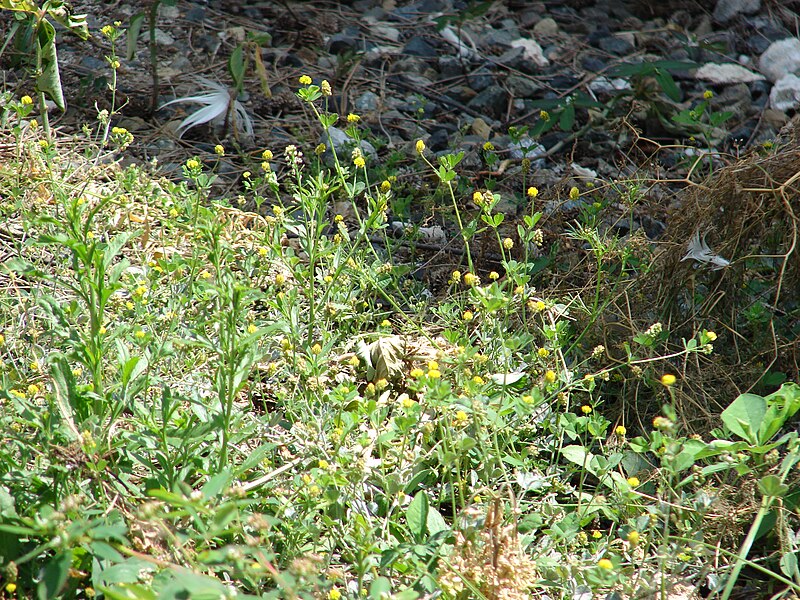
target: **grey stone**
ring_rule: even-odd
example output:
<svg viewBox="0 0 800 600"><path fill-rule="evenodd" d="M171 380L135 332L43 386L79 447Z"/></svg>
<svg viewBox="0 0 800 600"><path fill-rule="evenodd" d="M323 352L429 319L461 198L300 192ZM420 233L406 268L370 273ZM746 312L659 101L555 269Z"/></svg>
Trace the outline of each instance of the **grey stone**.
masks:
<svg viewBox="0 0 800 600"><path fill-rule="evenodd" d="M327 149L323 157L327 165L333 164L333 158L330 149L331 142L340 161L349 161L352 150L356 145L355 141L347 135L345 131L336 127L330 127L327 134L323 133L318 143L325 144ZM377 160L377 152L373 145L365 140L361 140L359 146L362 152L369 160Z"/></svg>
<svg viewBox="0 0 800 600"><path fill-rule="evenodd" d="M759 60L759 66L762 73L772 82L776 82L788 74L796 74L800 73L800 39L796 38L787 38L772 43L762 55Z"/></svg>
<svg viewBox="0 0 800 600"><path fill-rule="evenodd" d="M529 78L513 75L511 75L506 78L505 83L508 90L517 98L534 98L542 89L541 85Z"/></svg>
<svg viewBox="0 0 800 600"><path fill-rule="evenodd" d="M710 101L710 107L716 111L730 111L740 118L749 114L752 107L752 100L750 88L744 83L728 86L718 95L714 95Z"/></svg>
<svg viewBox="0 0 800 600"><path fill-rule="evenodd" d="M354 101L354 107L358 113L367 113L377 111L379 100L379 96L371 91L367 91Z"/></svg>
<svg viewBox="0 0 800 600"><path fill-rule="evenodd" d="M445 78L454 77L463 74L464 68L464 62L459 58L452 56L441 56L438 60L438 66L441 76Z"/></svg>
<svg viewBox="0 0 800 600"><path fill-rule="evenodd" d="M404 55L416 56L426 58L434 58L438 56L438 52L430 43L420 36L413 36L405 45L402 51Z"/></svg>
<svg viewBox="0 0 800 600"><path fill-rule="evenodd" d="M702 80L709 81L713 84L725 84L751 82L763 79L762 76L752 72L737 64L733 63L720 64L714 63L706 63L696 71L695 77Z"/></svg>
<svg viewBox="0 0 800 600"><path fill-rule="evenodd" d="M491 86L484 90L468 102L468 106L479 113L496 119L503 115L507 109L508 97L506 91L498 86Z"/></svg>
<svg viewBox="0 0 800 600"><path fill-rule="evenodd" d="M206 15L206 8L198 5L193 5L186 11L185 19L190 22L198 24L205 21Z"/></svg>
<svg viewBox="0 0 800 600"><path fill-rule="evenodd" d="M470 88L477 92L480 92L491 86L494 82L494 75L487 68L480 68L467 76L467 82Z"/></svg>
<svg viewBox="0 0 800 600"><path fill-rule="evenodd" d="M327 48L330 53L338 55L348 52L357 50L362 46L362 42L359 30L357 28L349 27L341 31L332 35L328 41Z"/></svg>
<svg viewBox="0 0 800 600"><path fill-rule="evenodd" d="M598 41L598 46L606 52L619 56L623 56L631 53L635 49L635 45L630 37L618 35L605 36Z"/></svg>
<svg viewBox="0 0 800 600"><path fill-rule="evenodd" d="M559 27L554 19L547 17L540 20L533 28L534 35L538 37L542 37L555 36L559 34Z"/></svg>
<svg viewBox="0 0 800 600"><path fill-rule="evenodd" d="M713 12L713 16L715 20L721 23L725 23L741 14L755 14L760 10L761 4L760 0L718 0Z"/></svg>
<svg viewBox="0 0 800 600"><path fill-rule="evenodd" d="M773 109L784 111L795 110L800 108L800 78L793 74L787 74L776 82L770 94L770 104Z"/></svg>

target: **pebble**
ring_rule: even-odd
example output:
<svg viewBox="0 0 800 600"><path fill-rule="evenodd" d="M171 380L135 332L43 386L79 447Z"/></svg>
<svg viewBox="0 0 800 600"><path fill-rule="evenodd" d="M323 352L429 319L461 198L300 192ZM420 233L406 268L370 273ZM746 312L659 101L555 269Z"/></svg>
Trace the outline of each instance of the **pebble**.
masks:
<svg viewBox="0 0 800 600"><path fill-rule="evenodd" d="M761 0L718 0L713 12L713 17L717 22L726 23L741 14L753 14L759 11L761 7Z"/></svg>
<svg viewBox="0 0 800 600"><path fill-rule="evenodd" d="M559 27L555 20L549 17L547 17L542 19L534 25L533 30L534 35L538 38L541 37L549 37L559 35Z"/></svg>
<svg viewBox="0 0 800 600"><path fill-rule="evenodd" d="M759 62L759 66L762 73L772 82L776 82L788 74L798 74L800 71L800 39L792 37L773 42L761 56Z"/></svg>
<svg viewBox="0 0 800 600"><path fill-rule="evenodd" d="M414 36L408 40L403 49L401 54L426 58L436 58L438 55L438 51L430 43L420 36Z"/></svg>
<svg viewBox="0 0 800 600"><path fill-rule="evenodd" d="M800 106L800 78L793 74L787 74L775 83L770 94L770 106L774 109L782 111L797 110Z"/></svg>
<svg viewBox="0 0 800 600"><path fill-rule="evenodd" d="M485 89L468 102L468 106L474 110L495 119L505 116L508 104L508 95L506 91L500 87L496 86L492 86Z"/></svg>
<svg viewBox="0 0 800 600"><path fill-rule="evenodd" d="M752 72L745 68L733 63L718 64L714 63L706 63L696 71L695 75L697 79L708 81L715 84L745 83L763 79L763 76Z"/></svg>

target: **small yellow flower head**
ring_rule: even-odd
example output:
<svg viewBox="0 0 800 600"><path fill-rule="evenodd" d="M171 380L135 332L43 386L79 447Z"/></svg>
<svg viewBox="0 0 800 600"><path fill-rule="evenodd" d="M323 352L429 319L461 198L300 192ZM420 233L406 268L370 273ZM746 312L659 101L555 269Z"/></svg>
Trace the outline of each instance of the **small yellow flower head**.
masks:
<svg viewBox="0 0 800 600"><path fill-rule="evenodd" d="M249 171L244 171L242 176L243 176L244 179L249 179L251 176L251 172Z"/></svg>
<svg viewBox="0 0 800 600"><path fill-rule="evenodd" d="M22 105L31 105L33 102L32 98L28 95L24 95L23 97L22 95L21 101Z"/></svg>
<svg viewBox="0 0 800 600"><path fill-rule="evenodd" d="M657 429L670 429L673 425L672 421L671 421L665 417L658 416L653 419L653 427Z"/></svg>
<svg viewBox="0 0 800 600"><path fill-rule="evenodd" d="M248 334L253 334L257 332L258 331L258 327L254 324L253 325L252 323L248 325L247 330Z"/></svg>
<svg viewBox="0 0 800 600"><path fill-rule="evenodd" d="M626 535L628 542L629 542L634 546L638 545L638 544L640 540L640 535L638 531L632 530Z"/></svg>
<svg viewBox="0 0 800 600"><path fill-rule="evenodd" d="M383 319L385 320L381 321L380 326L386 328L391 327L391 322L387 319Z"/></svg>
<svg viewBox="0 0 800 600"><path fill-rule="evenodd" d="M437 361L433 360L428 362L428 368L431 370L439 370L439 364Z"/></svg>
<svg viewBox="0 0 800 600"><path fill-rule="evenodd" d="M113 58L110 62L110 67L111 65L112 69L117 69L120 67L120 63L118 60L114 59Z"/></svg>
<svg viewBox="0 0 800 600"><path fill-rule="evenodd" d="M490 142L488 141L483 144L483 150L489 152L494 150L495 149L494 145Z"/></svg>
<svg viewBox="0 0 800 600"><path fill-rule="evenodd" d="M141 340L145 338L146 334L143 330L137 330L134 335L135 335L136 338Z"/></svg>
<svg viewBox="0 0 800 600"><path fill-rule="evenodd" d="M326 152L327 148L327 147L324 143L320 143L315 147L314 151L317 156L320 156Z"/></svg>
<svg viewBox="0 0 800 600"><path fill-rule="evenodd" d="M358 168L364 168L365 166L365 160L363 156L359 156L354 159L354 165Z"/></svg>
<svg viewBox="0 0 800 600"><path fill-rule="evenodd" d="M481 376L477 375L476 375L472 377L472 382L477 385L485 385L485 381Z"/></svg>
<svg viewBox="0 0 800 600"><path fill-rule="evenodd" d="M513 249L514 245L514 242L512 238L508 237L507 237L503 239L502 244L504 248L504 249L509 250Z"/></svg>
<svg viewBox="0 0 800 600"><path fill-rule="evenodd" d="M524 403L528 404L532 404L534 401L534 397L531 395L525 395L521 398Z"/></svg>
<svg viewBox="0 0 800 600"><path fill-rule="evenodd" d="M608 559L604 558L605 559L601 559L597 562L597 566L602 569L610 571L614 569L614 566L612 561Z"/></svg>
<svg viewBox="0 0 800 600"><path fill-rule="evenodd" d="M602 538L602 534L598 529L597 531L596 529L591 532L591 537L594 539L598 539Z"/></svg>
<svg viewBox="0 0 800 600"><path fill-rule="evenodd" d="M551 370L547 370L544 376L544 379L546 383L551 384L555 382L557 377L556 373Z"/></svg>
<svg viewBox="0 0 800 600"><path fill-rule="evenodd" d="M108 332L105 326L101 326L98 330L99 335L103 335Z"/></svg>
<svg viewBox="0 0 800 600"><path fill-rule="evenodd" d="M417 153L421 154L425 151L426 147L424 141L420 139L416 141L415 148Z"/></svg>
<svg viewBox="0 0 800 600"><path fill-rule="evenodd" d="M332 91L330 83L326 80L322 80L320 87L322 94L326 96L330 96L332 95Z"/></svg>
<svg viewBox="0 0 800 600"><path fill-rule="evenodd" d="M302 85L309 85L312 83L312 79L307 75L302 75L299 79L299 83Z"/></svg>
<svg viewBox="0 0 800 600"><path fill-rule="evenodd" d="M387 180L385 180L381 183L380 187L380 191L384 193L386 193L391 190L391 184L392 183Z"/></svg>
<svg viewBox="0 0 800 600"><path fill-rule="evenodd" d="M419 368L415 368L410 371L410 377L417 379L423 376L424 375L424 371Z"/></svg>
<svg viewBox="0 0 800 600"><path fill-rule="evenodd" d="M550 114L545 110L540 110L539 115L540 119L544 121L549 121L550 119Z"/></svg>
<svg viewBox="0 0 800 600"><path fill-rule="evenodd" d="M472 273L466 273L463 278L465 285L472 287L479 284L480 280L478 276Z"/></svg>
<svg viewBox="0 0 800 600"><path fill-rule="evenodd" d="M451 275L451 281L454 282L459 282L461 278L461 272L457 270L454 270Z"/></svg>
<svg viewBox="0 0 800 600"><path fill-rule="evenodd" d="M39 125L37 120L36 119L32 119L29 124L29 125L32 130L36 130L37 129Z"/></svg>
<svg viewBox="0 0 800 600"><path fill-rule="evenodd" d="M4 335L0 334L0 346L5 344L5 339Z"/></svg>
<svg viewBox="0 0 800 600"><path fill-rule="evenodd" d="M546 306L544 302L540 300L535 302L531 301L530 303L530 307L536 312L541 312L545 310Z"/></svg>
<svg viewBox="0 0 800 600"><path fill-rule="evenodd" d="M9 594L13 594L16 590L17 589L17 585L15 583L11 582L6 584L5 589Z"/></svg>
<svg viewBox="0 0 800 600"><path fill-rule="evenodd" d="M513 291L514 295L515 295L519 296L524 294L524 286L520 285L515 287Z"/></svg>
<svg viewBox="0 0 800 600"><path fill-rule="evenodd" d="M269 252L268 248L263 246L260 246L257 251L259 256L263 258L267 256Z"/></svg>
<svg viewBox="0 0 800 600"><path fill-rule="evenodd" d="M542 358L546 358L550 355L550 351L546 348L542 347L537 350L537 352L538 356Z"/></svg>
<svg viewBox="0 0 800 600"><path fill-rule="evenodd" d="M587 415L591 413L593 410L591 406L589 405L585 405L581 406L581 412Z"/></svg>
<svg viewBox="0 0 800 600"><path fill-rule="evenodd" d="M479 206L481 206L482 205L484 201L484 197L481 191L477 190L473 193L472 199L475 204Z"/></svg>
<svg viewBox="0 0 800 600"><path fill-rule="evenodd" d="M627 483L633 488L639 487L640 483L640 482L638 478L634 476L627 478Z"/></svg>
<svg viewBox="0 0 800 600"><path fill-rule="evenodd" d="M709 341L715 341L717 338L718 337L716 333L712 331L708 331L706 334L706 338L707 337Z"/></svg>
<svg viewBox="0 0 800 600"><path fill-rule="evenodd" d="M40 392L40 389L38 385L34 384L30 384L27 388L28 395L33 396L34 396Z"/></svg>
<svg viewBox="0 0 800 600"><path fill-rule="evenodd" d="M665 374L661 377L660 381L663 385L668 387L674 385L676 382L676 376L671 374Z"/></svg>
<svg viewBox="0 0 800 600"><path fill-rule="evenodd" d="M626 435L627 431L626 427L622 425L618 425L615 429L616 436L623 437Z"/></svg>
<svg viewBox="0 0 800 600"><path fill-rule="evenodd" d="M499 279L499 274L495 271L491 271L489 275L489 279L493 281L495 281Z"/></svg>
<svg viewBox="0 0 800 600"><path fill-rule="evenodd" d="M462 318L464 321L468 322L473 320L474 316L473 312L468 310L463 313Z"/></svg>
<svg viewBox="0 0 800 600"><path fill-rule="evenodd" d="M574 186L569 190L569 195L570 199L575 200L577 200L580 196L580 192L578 188Z"/></svg>
<svg viewBox="0 0 800 600"><path fill-rule="evenodd" d="M340 600L342 597L341 592L335 587L328 591L328 600Z"/></svg>
<svg viewBox="0 0 800 600"><path fill-rule="evenodd" d="M458 410L455 415L455 420L459 423L463 424L464 423L468 420L468 416L466 412L463 410Z"/></svg>
<svg viewBox="0 0 800 600"><path fill-rule="evenodd" d="M193 158L186 160L186 167L191 170L197 169L200 165L199 161Z"/></svg>
<svg viewBox="0 0 800 600"><path fill-rule="evenodd" d="M330 465L328 461L323 459L318 460L318 465L320 469L326 470L328 469Z"/></svg>
<svg viewBox="0 0 800 600"><path fill-rule="evenodd" d="M349 113L347 116L347 122L350 123L355 123L359 122L361 118L360 117L359 115L353 113Z"/></svg>
<svg viewBox="0 0 800 600"><path fill-rule="evenodd" d="M277 273L279 274L276 274L274 279L275 285L280 286L284 285L286 281L286 276L281 273Z"/></svg>
<svg viewBox="0 0 800 600"><path fill-rule="evenodd" d="M527 195L532 198L534 198L538 196L539 192L538 188L534 187L529 187L527 190Z"/></svg>
<svg viewBox="0 0 800 600"><path fill-rule="evenodd" d="M433 379L437 379L441 378L441 372L438 370L434 369L430 369L427 373L428 378Z"/></svg>
<svg viewBox="0 0 800 600"><path fill-rule="evenodd" d="M705 90L703 93L703 98L707 100L711 99L713 96L713 92L710 90Z"/></svg>

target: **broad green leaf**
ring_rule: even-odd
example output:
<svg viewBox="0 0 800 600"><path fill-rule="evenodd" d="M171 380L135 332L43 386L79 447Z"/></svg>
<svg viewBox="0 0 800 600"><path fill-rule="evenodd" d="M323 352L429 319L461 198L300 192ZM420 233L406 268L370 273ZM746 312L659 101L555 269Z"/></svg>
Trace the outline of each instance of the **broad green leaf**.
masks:
<svg viewBox="0 0 800 600"><path fill-rule="evenodd" d="M425 491L419 491L415 496L409 505L406 511L406 519L413 536L416 541L422 541L425 537L427 529L427 522L429 510L429 501Z"/></svg>
<svg viewBox="0 0 800 600"><path fill-rule="evenodd" d="M672 76L665 70L661 69L657 69L654 74L655 79L660 85L665 94L672 100L679 103L681 95L680 90Z"/></svg>
<svg viewBox="0 0 800 600"><path fill-rule="evenodd" d="M137 42L145 17L144 12L139 12L131 18L126 34L126 57L128 61L132 61L135 56L137 46Z"/></svg>
<svg viewBox="0 0 800 600"><path fill-rule="evenodd" d="M74 552L70 549L56 554L47 564L44 569L43 575L37 587L37 595L39 600L50 600L58 597L60 592L68 578Z"/></svg>
<svg viewBox="0 0 800 600"><path fill-rule="evenodd" d="M721 414L721 419L731 432L753 445L759 445L758 433L767 410L767 404L763 397L753 394L742 394L733 401Z"/></svg>
<svg viewBox="0 0 800 600"><path fill-rule="evenodd" d="M46 94L63 112L66 108L61 84L55 40L55 28L46 20L42 20L39 25L37 33L37 41L41 64L41 71L37 79L37 90Z"/></svg>
<svg viewBox="0 0 800 600"><path fill-rule="evenodd" d="M429 507L428 516L426 522L428 531L431 536L444 531L449 531L450 528L443 517L435 507Z"/></svg>
<svg viewBox="0 0 800 600"><path fill-rule="evenodd" d="M789 490L789 486L781 482L781 479L775 475L768 475L759 480L758 485L759 489L764 496L775 498L783 497Z"/></svg>

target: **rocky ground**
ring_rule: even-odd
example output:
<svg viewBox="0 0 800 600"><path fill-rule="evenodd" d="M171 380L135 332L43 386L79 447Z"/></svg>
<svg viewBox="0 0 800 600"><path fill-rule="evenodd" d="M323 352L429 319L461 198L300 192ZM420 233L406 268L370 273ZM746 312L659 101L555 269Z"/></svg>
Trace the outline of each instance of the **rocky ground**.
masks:
<svg viewBox="0 0 800 600"><path fill-rule="evenodd" d="M703 165L719 166L775 138L800 104L800 39L796 34L798 1L722 0L714 1L670 0L659 2L609 0L560 2L427 0L356 0L352 2L178 1L174 6L160 5L155 36L160 84L155 109L145 21L131 57L121 61L118 98L125 102L116 121L136 136L129 159L155 161L166 172L179 177L181 164L191 155L215 163L214 145L221 143L229 150L218 168L226 195L240 193L242 172L257 168L262 150L297 143L310 152L320 140L320 129L296 94L300 75L331 82L332 108L341 114L357 113L371 134L363 145L372 165L383 164L375 176L396 172L407 193L393 209L397 217L436 220L436 214L414 214L414 200L423 186L436 184L414 161L413 142L422 138L433 153L465 152L459 171L475 189L490 186L504 195L499 209L511 217L526 209L525 185L537 185L547 217L573 212L593 201L589 194L572 201L563 192L575 184L582 190L620 180L641 182L636 222L608 217L617 227L642 229L651 240L660 236L676 191L699 173L696 157L719 151ZM139 3L76 1L73 11L87 14L92 38L85 42L66 34L59 37L58 51L69 110L53 119L60 128L74 130L96 118L97 108L110 108L108 44L99 27L119 20L125 28L143 8ZM227 124L201 125L182 132L181 123L199 105L166 102L233 83L228 59L240 49L247 65L238 101L252 122L252 132ZM29 93L30 81L20 69L6 72L6 87ZM611 202L625 200L626 190L610 186ZM333 129L335 141L345 136Z"/></svg>

